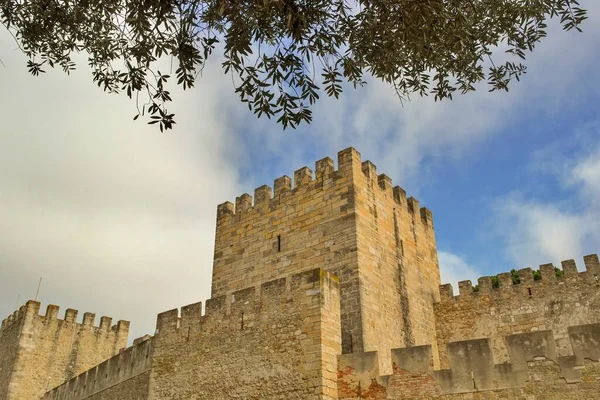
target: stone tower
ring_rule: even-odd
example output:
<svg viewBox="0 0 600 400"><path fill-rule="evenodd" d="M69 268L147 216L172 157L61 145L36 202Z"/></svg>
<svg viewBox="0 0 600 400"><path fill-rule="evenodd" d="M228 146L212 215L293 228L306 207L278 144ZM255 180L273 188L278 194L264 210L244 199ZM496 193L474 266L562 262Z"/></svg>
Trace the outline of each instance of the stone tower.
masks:
<svg viewBox="0 0 600 400"><path fill-rule="evenodd" d="M372 351L388 354L391 348L436 343L433 305L439 298L440 279L435 238L431 211L421 207L415 198L407 198L403 188L393 186L390 178L384 174L378 175L374 164L368 161L361 162L361 156L354 148L338 152L338 167L336 171L333 159L326 158L316 162L316 175L306 166L294 172L294 182L286 175L274 181L274 194L269 186L261 186L255 190L254 197L244 194L237 198L235 206L229 202L218 205L212 288L212 297L224 295L271 280L316 268L322 268L340 277L341 293L342 347L344 353ZM390 360L383 356L380 361L382 372L391 372Z"/></svg>
<svg viewBox="0 0 600 400"><path fill-rule="evenodd" d="M46 391L68 380L118 353L120 349L126 347L130 322L122 321L111 327L111 317L101 317L100 326L94 326L95 315L91 313L84 313L82 324L76 322L78 310L67 309L63 320L58 318L59 306L49 305L45 315L39 315L40 303L35 301L29 301L1 323L0 332L0 399L5 400L36 399L41 398Z"/></svg>

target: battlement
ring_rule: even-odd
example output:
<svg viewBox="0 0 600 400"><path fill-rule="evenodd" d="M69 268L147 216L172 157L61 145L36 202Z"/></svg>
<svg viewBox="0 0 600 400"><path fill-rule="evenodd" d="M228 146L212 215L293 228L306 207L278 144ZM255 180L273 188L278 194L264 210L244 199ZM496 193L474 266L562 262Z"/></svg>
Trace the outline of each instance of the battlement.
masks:
<svg viewBox="0 0 600 400"><path fill-rule="evenodd" d="M222 330L230 331L232 328L240 330L248 330L253 328L259 315L282 309L286 304L305 296L325 295L319 288L326 284L340 285L338 277L321 269L314 269L263 283L256 287L251 287L228 294L212 298L206 301L205 313L202 313L202 303L200 302L163 312L157 315L156 330L156 335L160 336L177 332L186 335L196 332L210 333Z"/></svg>
<svg viewBox="0 0 600 400"><path fill-rule="evenodd" d="M476 339L448 343L447 347L450 363L450 369L433 370L432 346L428 345L394 349L390 350L395 374L380 376L377 352L346 354L338 357L338 386L341 390L339 398L358 398L355 394L360 392L365 399L370 392L385 393L380 397L375 396L367 398L396 398L389 390L407 391L414 388L411 383L417 378L420 383L419 390L429 390L432 395L464 393L523 387L530 381L532 375L539 380L540 371L535 371L537 363L543 365L541 373L554 373L566 383L575 383L582 382L582 373L588 360L595 362L600 361L600 323L568 327L568 333L573 349L573 355L558 356L553 332L549 330L543 331L509 335L504 338L510 354L510 363L497 364L489 339ZM402 385L408 382L408 387Z"/></svg>
<svg viewBox="0 0 600 400"><path fill-rule="evenodd" d="M562 269L557 268L552 264L544 264L539 266L539 270L535 271L530 268L524 268L517 271L518 277L518 283L514 282L513 275L509 272L499 274L495 277L488 276L479 278L477 287L473 286L470 280L458 282L459 295L454 295L454 290L451 284L440 285L440 302L454 302L487 295L496 296L519 295L536 296L538 288L550 286L555 286L558 290L578 284L591 285L596 286L600 285L600 263L597 254L592 254L584 257L585 271L579 272L574 260L570 259L561 262Z"/></svg>
<svg viewBox="0 0 600 400"><path fill-rule="evenodd" d="M46 393L43 398L46 400L53 400L69 398L87 398L129 379L145 374L149 375L152 359L152 355L154 344L152 336L148 338L142 337L132 346L122 351L117 355L109 359L66 382Z"/></svg>
<svg viewBox="0 0 600 400"><path fill-rule="evenodd" d="M48 305L44 314L40 314L41 303L36 301L30 300L8 317L3 320L0 329L0 336L3 330L13 325L23 322L27 316L47 324L53 321L58 321L62 324L72 324L79 325L83 328L90 328L98 332L128 332L130 323L127 321L120 320L116 324L111 326L112 318L105 316L101 317L98 325L94 325L96 317L94 313L87 312L83 314L81 321L77 323L77 318L79 311L70 308L65 311L63 319L59 319L59 306L50 304Z"/></svg>
<svg viewBox="0 0 600 400"><path fill-rule="evenodd" d="M404 207L408 212L419 215L424 224L430 226L432 222L432 214L430 210L419 206L419 201L412 197L407 199L406 191L399 186L393 186L392 179L385 174L377 174L376 166L370 161L361 162L361 154L351 147L338 152L338 169L335 168L333 159L326 157L315 162L315 171L306 166L296 170L293 175L293 179L285 175L274 180L273 187L262 185L254 190L254 196L245 193L236 198L235 204L228 201L217 206L217 224L222 224L227 222L244 220L252 218L256 214L263 214L268 210L275 208L282 202L294 201L294 197L301 197L305 191L328 185L335 185L339 180L346 184L352 180L355 174L361 171L374 186L394 199L397 204Z"/></svg>

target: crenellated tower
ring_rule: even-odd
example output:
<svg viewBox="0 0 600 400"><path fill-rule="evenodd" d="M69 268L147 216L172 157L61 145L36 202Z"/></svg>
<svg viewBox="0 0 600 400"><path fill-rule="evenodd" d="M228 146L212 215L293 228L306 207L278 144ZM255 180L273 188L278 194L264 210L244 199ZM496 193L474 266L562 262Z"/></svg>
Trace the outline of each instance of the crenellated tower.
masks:
<svg viewBox="0 0 600 400"><path fill-rule="evenodd" d="M239 195L234 204L227 202L218 206L212 287L212 296L216 297L249 287L258 287L264 282L315 268L322 268L340 277L341 293L342 348L344 353L383 350L381 354L387 354L390 348L436 343L433 304L438 298L440 280L435 237L431 211L421 207L416 199L407 197L403 188L392 186L392 180L384 174L378 174L375 165L369 161L362 162L360 153L351 147L338 153L337 170L331 157L316 161L315 173L307 166L294 171L294 180L286 176L275 179L274 188L262 186L254 190L254 199L248 194ZM382 357L382 369L391 371L391 361Z"/></svg>
<svg viewBox="0 0 600 400"><path fill-rule="evenodd" d="M129 321L120 321L111 327L112 318L104 316L100 319L100 326L95 326L95 313L85 313L81 322L77 322L78 310L67 309L63 319L58 318L59 306L48 305L45 315L39 315L40 303L36 301L29 301L1 323L0 334L0 399L13 400L41 398L46 391L85 371L118 353L120 349L126 347L129 328Z"/></svg>

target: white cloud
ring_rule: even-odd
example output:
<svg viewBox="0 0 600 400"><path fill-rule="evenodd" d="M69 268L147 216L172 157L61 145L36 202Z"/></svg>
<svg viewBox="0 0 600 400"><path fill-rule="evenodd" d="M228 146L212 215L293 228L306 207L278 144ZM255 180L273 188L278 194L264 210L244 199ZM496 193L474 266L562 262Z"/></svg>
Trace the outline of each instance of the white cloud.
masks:
<svg viewBox="0 0 600 400"><path fill-rule="evenodd" d="M458 296L458 282L460 281L471 280L472 284L476 286L478 278L484 276L480 269L468 263L464 258L465 257L446 251L439 251L438 254L441 278L442 284L451 283L454 289L454 294Z"/></svg>
<svg viewBox="0 0 600 400"><path fill-rule="evenodd" d="M581 185L583 189L587 201L592 203L597 206L600 206L598 203L600 196L600 146L594 151L588 157L576 165L571 171L570 176L573 183ZM598 130L600 134L600 128Z"/></svg>
<svg viewBox="0 0 600 400"><path fill-rule="evenodd" d="M506 244L506 252L518 265L536 267L540 264L548 262L558 263L562 260L573 258L581 259L583 255L600 251L600 226L596 223L600 218L600 203L597 199L600 194L600 162L600 146L578 159L557 158L552 161L560 167L542 170L540 172L550 172L568 191L572 191L573 195L566 198L558 198L552 201L525 198L522 194L514 193L495 202L495 210L498 229ZM551 151L541 152L560 157ZM539 162L540 156L535 156L534 161Z"/></svg>
<svg viewBox="0 0 600 400"><path fill-rule="evenodd" d="M8 40L0 42L0 53L6 67L0 69L2 124L0 128L0 310L2 318L11 312L19 296L21 303L34 297L39 276L43 277L40 299L45 305L49 303L132 321L132 337L153 333L156 313L209 298L216 205L240 194L236 159L240 151L227 121L236 116L222 112L220 104L227 101L228 82L210 76L220 73L216 68L201 81L195 91L175 94L179 102L172 107L179 117L176 131L162 133L143 122L133 122L134 104L124 96L109 96L94 86L83 61L78 63L80 69L70 78L55 70L34 79L27 73L24 59Z"/></svg>

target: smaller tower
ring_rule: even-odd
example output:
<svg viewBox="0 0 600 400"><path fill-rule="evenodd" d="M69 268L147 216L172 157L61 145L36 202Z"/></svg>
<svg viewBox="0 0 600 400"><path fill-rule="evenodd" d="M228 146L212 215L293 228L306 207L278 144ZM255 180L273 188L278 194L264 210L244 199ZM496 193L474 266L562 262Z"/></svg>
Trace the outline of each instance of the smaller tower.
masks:
<svg viewBox="0 0 600 400"><path fill-rule="evenodd" d="M45 315L39 315L40 303L36 301L29 301L4 320L0 328L0 399L13 400L40 399L45 392L113 356L126 346L130 322L120 321L111 327L112 318L103 316L99 326L94 326L95 314L85 312L81 323L76 322L78 310L67 309L63 319L58 318L59 306L48 305Z"/></svg>

